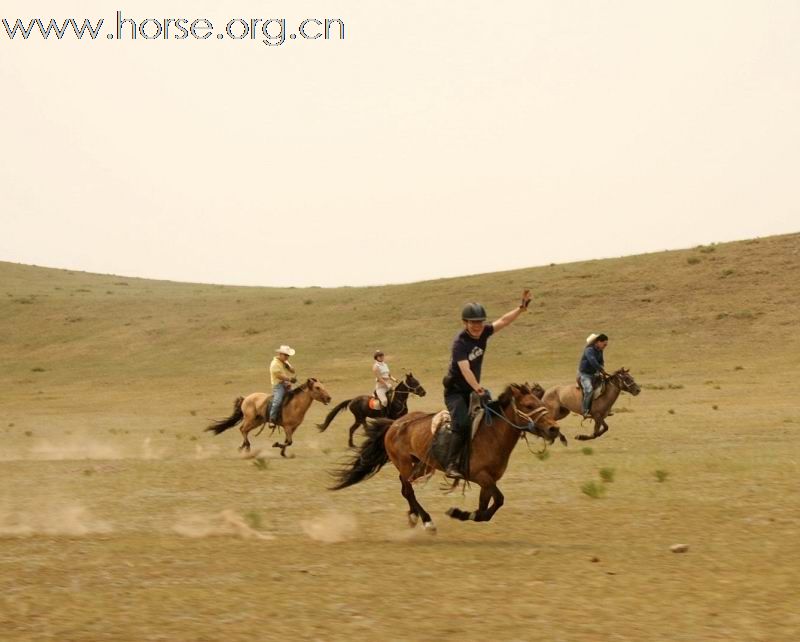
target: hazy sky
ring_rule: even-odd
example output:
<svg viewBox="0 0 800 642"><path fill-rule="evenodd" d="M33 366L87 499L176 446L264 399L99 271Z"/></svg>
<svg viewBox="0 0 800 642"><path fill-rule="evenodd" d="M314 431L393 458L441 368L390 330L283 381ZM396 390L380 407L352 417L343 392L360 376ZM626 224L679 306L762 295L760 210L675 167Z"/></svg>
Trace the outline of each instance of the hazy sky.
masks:
<svg viewBox="0 0 800 642"><path fill-rule="evenodd" d="M306 18L342 18L345 40L290 40L271 48L256 40L75 40L9 39L0 24L0 114L3 123L0 162L0 260L136 276L217 283L275 285L357 285L407 281L649 251L800 230L800 3L796 1L671 1L359 2L348 0L126 2L2 0L3 18L105 18L104 34L114 30L117 8L131 18L210 18L219 32L231 18L287 18L287 34Z"/></svg>

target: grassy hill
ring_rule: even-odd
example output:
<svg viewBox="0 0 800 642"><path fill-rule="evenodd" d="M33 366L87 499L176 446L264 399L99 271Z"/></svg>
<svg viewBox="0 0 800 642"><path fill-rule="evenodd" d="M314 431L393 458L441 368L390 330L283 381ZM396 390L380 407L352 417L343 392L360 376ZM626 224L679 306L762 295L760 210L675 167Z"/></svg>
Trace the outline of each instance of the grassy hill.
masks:
<svg viewBox="0 0 800 642"><path fill-rule="evenodd" d="M242 288L153 281L0 263L0 628L4 642L52 639L91 642L98 640L432 640L714 640L795 641L799 630L800 420L795 391L800 351L800 233L661 253L383 287L323 289ZM436 538L408 528L396 473L391 465L365 483L335 494L327 491L329 472L345 454L347 416L321 434L312 427L328 410L316 403L295 437L292 459L279 459L267 434L253 440L261 460L240 460L236 430L214 437L202 431L209 417L226 416L235 395L267 388L267 362L281 342L296 346L299 376L318 376L337 400L370 391L371 351L380 346L396 374L409 367L430 392L411 409L437 409L442 405L440 384L463 302L479 299L495 317L515 306L524 286L536 295L530 312L491 341L482 380L497 393L508 381L539 380L544 386L572 380L584 337L592 330L609 333L608 366L628 366L644 390L636 399L622 395L608 433L597 441L553 447L541 459L518 447L500 484L507 502L489 524L457 523L442 515L449 506L475 509L478 490L444 497L435 479L416 491L440 527ZM578 433L580 423L573 416L560 422L566 435ZM690 546L684 555L669 551L676 542Z"/></svg>
<svg viewBox="0 0 800 642"><path fill-rule="evenodd" d="M741 377L769 377L784 382L800 353L796 327L800 302L800 234L667 252L385 287L320 289L232 287L154 281L0 263L0 343L5 365L0 374L0 387L7 407L73 412L109 409L167 408L193 397L192 409L209 410L232 393L265 389L267 362L277 344L289 343L299 351L294 360L302 376L315 376L327 383L336 398L368 390L372 350L381 346L394 369L411 368L439 400L438 391L462 304L470 299L483 301L493 318L514 306L521 288L531 287L536 297L530 313L493 341L485 369L486 382L495 389L511 380L536 379L548 384L571 379L583 339L590 331L603 330L613 338L607 356L610 365L626 365L645 381L657 385L666 381L687 384L737 366L747 367Z"/></svg>

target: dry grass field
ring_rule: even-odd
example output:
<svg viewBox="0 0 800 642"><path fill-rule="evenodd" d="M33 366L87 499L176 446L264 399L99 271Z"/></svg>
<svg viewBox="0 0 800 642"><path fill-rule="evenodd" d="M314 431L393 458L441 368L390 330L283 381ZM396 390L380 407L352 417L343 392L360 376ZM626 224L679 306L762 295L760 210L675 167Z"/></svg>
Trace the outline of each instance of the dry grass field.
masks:
<svg viewBox="0 0 800 642"><path fill-rule="evenodd" d="M142 280L0 263L0 640L4 642L331 640L797 641L800 637L800 421L796 393L800 350L800 234L661 253L387 287L322 289L239 288ZM416 492L439 526L437 536L408 528L399 483L391 465L361 485L333 494L328 473L346 456L346 415L321 434L313 426L328 410L316 403L296 435L291 459L278 458L266 433L254 441L259 459L240 459L235 429L216 437L202 431L209 419L228 416L235 396L267 388L267 360L281 342L296 347L299 376L320 378L337 401L369 391L371 352L380 346L396 374L410 368L430 393L411 408L435 410L442 406L440 384L463 301L478 299L496 316L513 307L526 285L536 296L531 312L490 342L483 380L496 394L510 381L537 380L545 386L572 380L584 336L598 329L609 333L608 366L627 366L644 389L639 397L622 396L608 434L593 442L576 442L577 417L561 422L570 446L553 445L541 459L520 444L500 485L507 502L490 524L460 523L443 515L448 506L475 507L478 491L444 496L437 477ZM684 554L670 551L673 544L689 545Z"/></svg>

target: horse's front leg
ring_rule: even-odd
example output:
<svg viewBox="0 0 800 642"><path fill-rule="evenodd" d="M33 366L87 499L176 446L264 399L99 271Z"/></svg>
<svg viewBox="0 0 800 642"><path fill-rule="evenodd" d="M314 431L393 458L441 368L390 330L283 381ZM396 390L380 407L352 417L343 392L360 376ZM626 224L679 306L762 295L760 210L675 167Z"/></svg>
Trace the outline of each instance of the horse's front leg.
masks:
<svg viewBox="0 0 800 642"><path fill-rule="evenodd" d="M588 435L576 435L575 438L577 440L591 440L595 439L601 435L600 428L601 424L603 423L603 419L593 414L592 418L594 422L594 429L592 434Z"/></svg>
<svg viewBox="0 0 800 642"><path fill-rule="evenodd" d="M285 436L286 434L285 442L282 444L276 441L273 445L274 448L280 448L282 457L286 457L286 448L293 444L292 438L293 430L284 426Z"/></svg>
<svg viewBox="0 0 800 642"><path fill-rule="evenodd" d="M504 503L504 496L493 482L487 482L486 485L482 485L480 494L478 510L470 512L453 507L447 511L447 515L455 519L462 521L474 521L481 522L491 520L494 514ZM489 505L491 499L492 501L491 508Z"/></svg>
<svg viewBox="0 0 800 642"><path fill-rule="evenodd" d="M607 423L605 422L605 418L602 418L600 421L601 424L598 431L596 428L596 432L595 437L598 437L608 431L609 427Z"/></svg>

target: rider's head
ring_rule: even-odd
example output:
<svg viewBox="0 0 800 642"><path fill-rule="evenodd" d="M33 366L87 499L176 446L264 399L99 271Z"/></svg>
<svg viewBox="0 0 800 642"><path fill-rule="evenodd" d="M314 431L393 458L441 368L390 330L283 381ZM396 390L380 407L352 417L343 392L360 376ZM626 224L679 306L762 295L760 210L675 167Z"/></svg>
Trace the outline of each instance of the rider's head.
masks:
<svg viewBox="0 0 800 642"><path fill-rule="evenodd" d="M376 350L373 356L375 360L379 361L383 361L384 357L384 353L380 350Z"/></svg>
<svg viewBox="0 0 800 642"><path fill-rule="evenodd" d="M480 303L472 302L465 305L462 311L462 320L466 329L468 334L474 338L480 337L487 317L485 308Z"/></svg>
<svg viewBox="0 0 800 642"><path fill-rule="evenodd" d="M608 335L601 333L596 337L594 344L598 349L603 350L605 349L608 343Z"/></svg>
<svg viewBox="0 0 800 642"><path fill-rule="evenodd" d="M286 345L281 345L276 351L278 358L282 361L287 361L290 357L294 355L296 351L290 347Z"/></svg>

